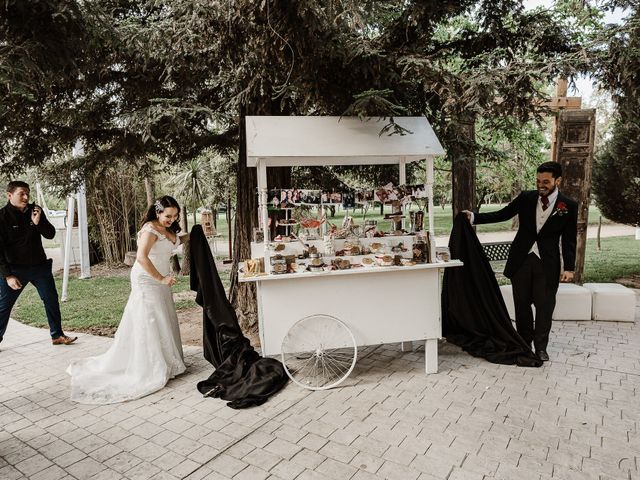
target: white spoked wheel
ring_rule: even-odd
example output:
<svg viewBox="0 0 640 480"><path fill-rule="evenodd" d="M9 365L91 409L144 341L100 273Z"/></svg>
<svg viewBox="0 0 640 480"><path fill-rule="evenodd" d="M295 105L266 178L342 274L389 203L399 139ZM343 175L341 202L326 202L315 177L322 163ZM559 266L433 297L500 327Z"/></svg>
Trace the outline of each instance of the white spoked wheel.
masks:
<svg viewBox="0 0 640 480"><path fill-rule="evenodd" d="M324 390L337 386L348 377L355 365L357 354L357 347L354 336L345 323L335 317L320 314L306 317L298 321L292 326L283 340L282 347L282 361L288 376L298 385L309 390Z"/></svg>

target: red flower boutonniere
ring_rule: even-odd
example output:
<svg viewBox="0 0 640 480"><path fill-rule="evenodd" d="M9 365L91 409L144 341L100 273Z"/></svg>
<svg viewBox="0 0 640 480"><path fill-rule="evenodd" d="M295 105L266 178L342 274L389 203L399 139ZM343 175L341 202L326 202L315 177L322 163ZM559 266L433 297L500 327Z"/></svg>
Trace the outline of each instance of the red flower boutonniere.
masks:
<svg viewBox="0 0 640 480"><path fill-rule="evenodd" d="M562 216L568 213L568 209L566 204L563 202L558 202L556 206L556 208L553 214L554 215Z"/></svg>

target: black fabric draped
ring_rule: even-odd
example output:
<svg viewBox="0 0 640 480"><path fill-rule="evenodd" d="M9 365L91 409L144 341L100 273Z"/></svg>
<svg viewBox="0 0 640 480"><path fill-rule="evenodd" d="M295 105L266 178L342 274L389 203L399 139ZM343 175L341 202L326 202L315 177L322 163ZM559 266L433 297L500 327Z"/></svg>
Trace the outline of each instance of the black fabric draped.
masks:
<svg viewBox="0 0 640 480"><path fill-rule="evenodd" d="M443 334L448 341L461 347L471 355L484 358L492 363L507 364L515 364L520 366L539 367L542 363L516 331L509 317L507 309L491 266L475 233L464 213L459 213L455 219L449 242L451 257L462 260L465 266L445 269L442 294L442 306Z"/></svg>
<svg viewBox="0 0 640 480"><path fill-rule="evenodd" d="M196 301L203 309L203 337L204 357L216 368L209 378L197 384L197 388L201 393L228 401L228 406L237 409L260 405L286 385L288 378L281 363L275 359L261 357L251 346L249 341L243 334L239 325L235 311L228 300L207 241L201 226L197 225L191 229L190 240L191 269L190 280L190 288L197 292Z"/></svg>

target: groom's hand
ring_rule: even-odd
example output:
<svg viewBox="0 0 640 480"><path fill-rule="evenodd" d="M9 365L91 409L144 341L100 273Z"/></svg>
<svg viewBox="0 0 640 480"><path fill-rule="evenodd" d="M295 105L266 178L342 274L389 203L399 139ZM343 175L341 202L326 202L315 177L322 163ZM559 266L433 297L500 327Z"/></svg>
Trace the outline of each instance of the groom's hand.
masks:
<svg viewBox="0 0 640 480"><path fill-rule="evenodd" d="M21 283L17 277L12 275L13 276L10 276L6 277L6 281L10 288L14 290L19 290L23 287Z"/></svg>
<svg viewBox="0 0 640 480"><path fill-rule="evenodd" d="M561 278L561 282L573 282L574 276L574 272L572 271L564 271Z"/></svg>
<svg viewBox="0 0 640 480"><path fill-rule="evenodd" d="M466 215L469 222L472 222L473 218L473 213L471 211L467 210L463 210L462 212Z"/></svg>

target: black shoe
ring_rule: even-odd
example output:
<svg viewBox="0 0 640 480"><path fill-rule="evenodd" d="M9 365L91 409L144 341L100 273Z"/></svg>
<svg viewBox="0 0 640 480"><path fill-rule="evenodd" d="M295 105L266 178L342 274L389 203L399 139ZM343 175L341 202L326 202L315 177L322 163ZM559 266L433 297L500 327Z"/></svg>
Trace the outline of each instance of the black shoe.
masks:
<svg viewBox="0 0 640 480"><path fill-rule="evenodd" d="M549 361L549 357L548 353L544 350L538 350L536 353L537 356L544 362Z"/></svg>

